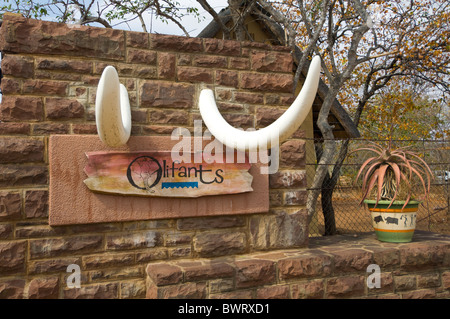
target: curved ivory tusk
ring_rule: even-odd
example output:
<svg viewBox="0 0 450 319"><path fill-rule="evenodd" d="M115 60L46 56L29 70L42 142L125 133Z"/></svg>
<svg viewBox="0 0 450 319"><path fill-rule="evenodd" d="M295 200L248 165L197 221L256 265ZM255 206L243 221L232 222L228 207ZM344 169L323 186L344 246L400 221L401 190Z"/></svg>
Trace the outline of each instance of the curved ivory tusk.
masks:
<svg viewBox="0 0 450 319"><path fill-rule="evenodd" d="M226 146L237 149L241 151L252 150L256 150L260 147L269 149L274 142L281 143L289 137L300 127L310 110L316 95L318 86L321 66L321 62L320 57L316 56L312 61L306 78L301 91L293 103L283 115L270 125L264 128L254 131L246 132L233 127L226 122L218 110L212 89L205 89L200 93L199 102L199 107L201 115L205 124L213 136Z"/></svg>
<svg viewBox="0 0 450 319"><path fill-rule="evenodd" d="M100 79L97 90L95 108L96 123L98 135L103 142L109 146L116 147L126 144L131 134L131 112L127 90L124 85L120 84L118 75L116 69L111 66L107 66L104 70Z"/></svg>

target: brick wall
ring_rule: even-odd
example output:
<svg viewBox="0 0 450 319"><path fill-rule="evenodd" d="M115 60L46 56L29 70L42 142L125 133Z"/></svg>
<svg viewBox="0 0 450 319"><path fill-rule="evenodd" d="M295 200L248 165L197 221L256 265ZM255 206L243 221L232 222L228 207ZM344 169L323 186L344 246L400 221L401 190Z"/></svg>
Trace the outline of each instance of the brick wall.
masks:
<svg viewBox="0 0 450 319"><path fill-rule="evenodd" d="M270 211L264 214L96 224L52 227L48 226L48 137L53 134L96 134L94 106L97 82L105 66L112 65L118 70L121 81L128 89L132 110L132 135L170 135L175 127L193 127L194 120L201 119L197 105L199 92L204 86L214 88L219 107L225 119L237 128L264 127L280 116L293 100L292 89L293 81L292 58L287 48L255 43L181 37L85 27L71 28L66 25L25 19L18 15L6 14L0 32L0 49L3 54L1 66L4 77L0 85L3 93L0 113L0 298L140 298L146 295L146 267L149 262L162 262L190 258L205 258L267 250L307 246L308 238L305 204L306 192L304 131L300 130L281 146L280 171L270 176ZM80 265L82 276L80 289L68 289L66 285L67 267L71 264Z"/></svg>

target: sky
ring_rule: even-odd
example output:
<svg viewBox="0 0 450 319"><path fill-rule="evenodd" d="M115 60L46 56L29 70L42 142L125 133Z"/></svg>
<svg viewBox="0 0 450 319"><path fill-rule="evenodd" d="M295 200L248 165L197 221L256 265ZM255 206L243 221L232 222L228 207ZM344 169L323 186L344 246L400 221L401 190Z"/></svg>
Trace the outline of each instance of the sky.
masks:
<svg viewBox="0 0 450 319"><path fill-rule="evenodd" d="M199 12L202 17L202 21L200 23L197 18L190 16L184 17L181 23L188 32L190 36L195 36L203 30L212 20L212 16L202 8L198 2L194 0L177 0L181 7L194 7L198 8ZM177 35L184 36L184 32L173 22L166 23L154 18L152 19L150 13L145 17L145 21L147 28L151 28L150 33L156 33ZM115 28L135 31L143 31L140 23L138 19L126 24L117 25ZM210 0L209 3L217 13L228 6L227 0Z"/></svg>

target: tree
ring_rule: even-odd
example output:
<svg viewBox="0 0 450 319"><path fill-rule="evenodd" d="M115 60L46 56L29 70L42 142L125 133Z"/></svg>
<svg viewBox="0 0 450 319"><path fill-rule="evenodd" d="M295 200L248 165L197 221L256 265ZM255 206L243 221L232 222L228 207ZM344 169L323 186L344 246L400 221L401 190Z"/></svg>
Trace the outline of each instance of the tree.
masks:
<svg viewBox="0 0 450 319"><path fill-rule="evenodd" d="M285 44L292 47L298 46L303 51L294 79L294 87L313 54L322 58L323 79L328 85L329 89L322 104L317 123L323 138L322 143L317 145L317 150L321 149L319 163L307 201L309 219L315 214L319 194L328 208L324 213L331 227L326 229L326 234L336 233L332 204L332 194L348 149L348 141L343 141L338 153L332 127L328 122L328 115L336 98L346 107L356 125L360 124L361 117L369 101L391 82L398 78L407 78L412 82L430 84L433 88L433 98L446 102L449 94L450 26L450 2L446 0L283 0L276 1L256 0L228 0L233 24L226 26L211 6L212 1L196 0L221 26L225 38L236 37L239 41L247 33L243 22L248 14L254 13L262 19L269 19L283 26L286 35ZM152 9L158 18L178 21L180 27L183 14L199 14L192 8L180 9L176 1L163 0L147 1L128 0L124 1L106 0L100 4L97 0L49 0L45 2L34 0L6 0L8 5L15 4L4 10L25 12L32 16L44 16L53 12L60 21L66 22L76 19L81 25L97 21L110 28L113 19L141 19L143 30L147 29L142 15ZM337 159L334 163L332 173L327 170L337 152ZM264 9L264 13L252 11L256 4ZM324 188L325 183L332 187Z"/></svg>
<svg viewBox="0 0 450 319"><path fill-rule="evenodd" d="M287 16L281 23L295 25L296 33L296 42L306 55L315 54L321 56L323 63L324 78L330 89L324 99L317 123L323 137L323 145L317 145L321 150L318 166L308 199L308 211L310 219L315 212L318 197L322 192L322 201L325 218L330 220L330 226L324 234L332 234L336 232L333 220L332 192L337 182L342 164L348 151L348 141L343 141L331 174L328 170L328 166L332 161L337 149L332 129L327 120L333 100L337 97L353 116L354 123L358 125L362 114L371 98L395 78L404 77L432 84L436 92L440 92L443 98L448 98L449 90L448 84L450 51L449 38L449 14L450 3L444 0L430 1L389 1L365 0L289 1L278 2L278 8Z"/></svg>

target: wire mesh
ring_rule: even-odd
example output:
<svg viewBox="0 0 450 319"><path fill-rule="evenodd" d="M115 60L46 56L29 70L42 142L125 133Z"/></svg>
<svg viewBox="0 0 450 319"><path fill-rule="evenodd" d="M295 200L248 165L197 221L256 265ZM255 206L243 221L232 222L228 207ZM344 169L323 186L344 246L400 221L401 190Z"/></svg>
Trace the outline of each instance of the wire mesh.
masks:
<svg viewBox="0 0 450 319"><path fill-rule="evenodd" d="M331 179L326 178L323 182L317 204L315 214L310 224L310 236L314 237L329 234L353 234L373 231L372 222L367 208L360 205L361 192L359 185L355 180L358 171L365 158L373 154L363 152L349 153L354 150L368 144L368 140L359 139L337 140L337 149L334 160L325 164L331 176L342 147L348 142L348 152L339 171L339 178L333 188ZM408 146L422 157L430 167L434 175L431 185L431 190L427 200L423 201L419 208L416 229L425 230L450 235L450 140L396 140L391 142L397 147ZM309 140L307 144L307 153L317 155L308 157L306 167L308 182L308 191L312 191L312 183L321 153L322 140ZM370 140L380 145L388 142L383 140ZM330 200L323 200L331 190L331 207Z"/></svg>

